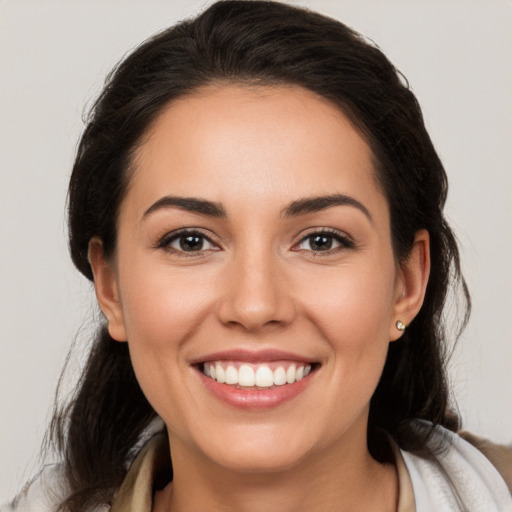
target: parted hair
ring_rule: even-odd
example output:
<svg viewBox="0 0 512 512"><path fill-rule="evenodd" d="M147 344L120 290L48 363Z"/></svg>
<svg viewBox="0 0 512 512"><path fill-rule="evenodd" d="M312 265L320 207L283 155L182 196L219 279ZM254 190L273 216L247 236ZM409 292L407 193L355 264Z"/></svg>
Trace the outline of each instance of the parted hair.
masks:
<svg viewBox="0 0 512 512"><path fill-rule="evenodd" d="M287 84L303 87L332 102L346 115L365 138L373 152L376 174L389 203L393 249L398 265L408 256L417 230L426 229L430 234L431 272L422 309L398 342L391 343L382 376L371 401L367 443L374 458L385 463L393 459L385 436L390 435L402 448L422 454L429 431L415 429L415 418L452 429L458 428L458 416L451 411L446 372L448 347L443 310L449 291L455 290L462 301L459 328L464 326L470 310L469 295L461 272L456 240L442 213L448 189L445 171L425 128L420 107L406 80L375 45L338 21L311 11L277 2L254 0L226 0L214 3L197 17L181 22L149 38L114 68L90 111L79 144L69 186L68 204L70 253L76 268L90 280L94 280L88 258L88 246L92 236L101 238L107 258L115 254L118 211L130 178L133 155L148 129L169 102L209 84L249 83L269 86ZM56 410L49 432L63 458L65 472L71 492L61 509L82 512L95 505L110 503L126 472L140 437L156 414L140 389L131 365L127 343L115 343L102 323L90 347L90 355L72 397Z"/></svg>

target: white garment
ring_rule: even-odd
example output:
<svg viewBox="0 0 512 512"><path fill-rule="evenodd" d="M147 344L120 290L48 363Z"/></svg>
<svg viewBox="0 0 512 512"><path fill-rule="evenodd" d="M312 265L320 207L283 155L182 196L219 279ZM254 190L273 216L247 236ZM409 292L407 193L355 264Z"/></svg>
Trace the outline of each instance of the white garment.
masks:
<svg viewBox="0 0 512 512"><path fill-rule="evenodd" d="M437 445L449 446L444 451L428 460L401 450L413 489L416 512L512 512L512 498L504 481L489 460L477 449L457 435L443 428L437 427L428 445L433 451ZM0 506L0 512L55 512L62 497L66 495L66 487L60 465L46 466L15 504ZM105 506L88 512L108 512L109 508ZM146 487L151 488L151 481L142 484L142 491ZM149 512L152 505L148 505L148 511L136 507L138 512Z"/></svg>
<svg viewBox="0 0 512 512"><path fill-rule="evenodd" d="M504 481L495 468L481 452L459 436L443 428L437 427L428 445L434 449L437 443L444 446L448 443L450 447L431 459L425 459L401 450L410 477L416 505L416 512L512 512L512 498Z"/></svg>

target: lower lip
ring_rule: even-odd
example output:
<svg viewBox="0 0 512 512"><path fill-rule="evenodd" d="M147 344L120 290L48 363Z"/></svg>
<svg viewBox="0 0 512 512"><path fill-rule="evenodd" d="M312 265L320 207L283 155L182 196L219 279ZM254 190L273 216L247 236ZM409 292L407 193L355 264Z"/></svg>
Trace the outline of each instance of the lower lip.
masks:
<svg viewBox="0 0 512 512"><path fill-rule="evenodd" d="M314 372L311 373L306 377L292 384L287 384L266 389L249 388L245 389L217 382L211 378L206 376L198 369L199 375L203 383L210 392L222 401L232 406L244 409L253 410L263 410L277 407L293 399L306 389L310 382Z"/></svg>

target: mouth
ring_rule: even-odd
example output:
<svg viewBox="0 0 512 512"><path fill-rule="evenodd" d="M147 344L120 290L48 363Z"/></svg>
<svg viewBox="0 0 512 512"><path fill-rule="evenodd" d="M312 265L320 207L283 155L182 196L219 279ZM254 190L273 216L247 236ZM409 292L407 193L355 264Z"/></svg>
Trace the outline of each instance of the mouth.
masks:
<svg viewBox="0 0 512 512"><path fill-rule="evenodd" d="M307 389L321 366L320 363L301 356L273 350L254 352L242 350L215 353L193 362L193 366L206 389L215 397L228 405L252 411L263 410L275 407L290 401Z"/></svg>
<svg viewBox="0 0 512 512"><path fill-rule="evenodd" d="M260 362L256 363L247 361L234 361L218 360L216 361L210 361L200 364L199 368L205 376L219 383L235 387L239 389L249 388L256 389L271 389L280 386L290 385L300 381L309 375L312 369L317 366L313 363L306 363L282 360L284 361Z"/></svg>

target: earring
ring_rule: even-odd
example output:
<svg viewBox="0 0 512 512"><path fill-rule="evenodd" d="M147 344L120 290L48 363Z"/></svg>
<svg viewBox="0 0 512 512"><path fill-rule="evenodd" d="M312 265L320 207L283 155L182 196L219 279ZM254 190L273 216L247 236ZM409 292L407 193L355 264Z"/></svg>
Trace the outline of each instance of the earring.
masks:
<svg viewBox="0 0 512 512"><path fill-rule="evenodd" d="M400 320L399 319L396 323L396 326L398 330L404 332L407 326L407 325Z"/></svg>

